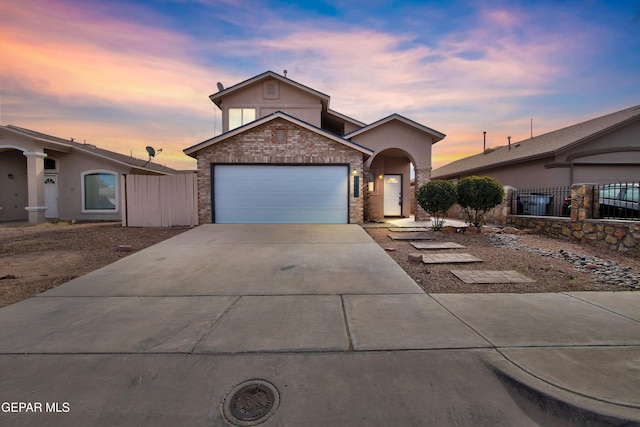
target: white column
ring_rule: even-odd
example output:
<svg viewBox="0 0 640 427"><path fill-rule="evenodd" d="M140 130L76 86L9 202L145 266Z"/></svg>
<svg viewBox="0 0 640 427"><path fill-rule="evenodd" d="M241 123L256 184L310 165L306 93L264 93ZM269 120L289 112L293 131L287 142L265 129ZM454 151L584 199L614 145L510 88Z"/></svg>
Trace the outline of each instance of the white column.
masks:
<svg viewBox="0 0 640 427"><path fill-rule="evenodd" d="M35 224L45 222L45 212L47 208L44 204L44 163L43 159L48 155L43 152L25 152L23 153L27 158L28 192L28 206L24 208L29 212L29 222Z"/></svg>

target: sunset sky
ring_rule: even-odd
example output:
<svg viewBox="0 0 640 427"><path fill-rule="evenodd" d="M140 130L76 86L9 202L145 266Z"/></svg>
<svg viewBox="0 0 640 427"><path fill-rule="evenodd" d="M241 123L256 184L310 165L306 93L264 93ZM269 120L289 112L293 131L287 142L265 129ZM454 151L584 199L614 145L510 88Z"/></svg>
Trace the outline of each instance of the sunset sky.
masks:
<svg viewBox="0 0 640 427"><path fill-rule="evenodd" d="M530 137L530 119L535 135L640 104L640 0L586 1L428 1L330 0L326 1L264 0L173 0L144 1L84 0L0 0L0 125L16 125L146 159L145 145L164 149L154 161L180 169L195 168L195 161L183 154L182 150L220 133L220 112L208 98L220 81L227 87L268 70L281 74L287 68L289 78L331 96L330 108L368 124L395 112L448 135L434 146L433 168L482 151L482 132L487 130L487 147L505 145L509 134L514 142Z"/></svg>

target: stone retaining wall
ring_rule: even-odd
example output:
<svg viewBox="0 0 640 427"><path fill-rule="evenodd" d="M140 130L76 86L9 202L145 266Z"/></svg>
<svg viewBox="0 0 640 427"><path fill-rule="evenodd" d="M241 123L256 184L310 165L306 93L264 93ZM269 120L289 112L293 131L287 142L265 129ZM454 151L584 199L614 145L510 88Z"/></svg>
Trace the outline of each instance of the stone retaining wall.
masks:
<svg viewBox="0 0 640 427"><path fill-rule="evenodd" d="M515 189L511 187L505 186L505 197L502 203L488 213L486 219L487 224L494 224L532 230L539 234L595 246L617 251L640 253L640 222L636 221L613 220L593 219L594 213L598 208L597 200L593 201L593 185L583 184L572 185L571 194L572 198L571 217L529 216L513 215L511 199ZM448 218L464 219L460 206L456 204L448 212Z"/></svg>
<svg viewBox="0 0 640 427"><path fill-rule="evenodd" d="M580 184L573 185L571 191L572 199L571 218L556 217L508 215L506 219L507 224L522 229L532 229L538 233L558 238L565 239L617 251L640 253L640 222L634 221L593 219L594 205L593 196L593 185Z"/></svg>
<svg viewBox="0 0 640 427"><path fill-rule="evenodd" d="M487 213L485 217L487 224L498 225L507 225L507 218L511 211L511 201L515 188L508 186L504 186L504 197L502 203L498 205ZM465 220L462 208L459 204L454 204L447 212L446 217L454 219Z"/></svg>
<svg viewBox="0 0 640 427"><path fill-rule="evenodd" d="M530 229L544 235L583 243L618 251L632 251L640 254L640 222L591 219L573 222L570 218L522 216L510 215L507 220L509 225L522 229Z"/></svg>

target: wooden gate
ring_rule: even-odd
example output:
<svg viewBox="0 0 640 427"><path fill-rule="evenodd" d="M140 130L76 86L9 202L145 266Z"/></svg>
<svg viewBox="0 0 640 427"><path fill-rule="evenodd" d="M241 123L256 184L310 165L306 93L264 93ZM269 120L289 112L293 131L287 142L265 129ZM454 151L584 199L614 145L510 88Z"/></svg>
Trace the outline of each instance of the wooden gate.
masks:
<svg viewBox="0 0 640 427"><path fill-rule="evenodd" d="M121 185L123 190L122 215L123 226L138 227L156 227L189 226L198 225L198 219L196 173L160 176L144 175L129 175L123 176Z"/></svg>

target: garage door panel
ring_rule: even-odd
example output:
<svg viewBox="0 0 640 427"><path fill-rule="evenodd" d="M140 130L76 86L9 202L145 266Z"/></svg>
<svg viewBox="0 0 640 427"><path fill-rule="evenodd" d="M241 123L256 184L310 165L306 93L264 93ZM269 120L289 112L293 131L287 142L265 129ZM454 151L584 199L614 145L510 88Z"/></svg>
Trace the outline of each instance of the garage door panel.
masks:
<svg viewBox="0 0 640 427"><path fill-rule="evenodd" d="M278 166L256 165L215 165L214 170L214 202L215 222L220 223L346 223L348 218L348 168L344 166Z"/></svg>

